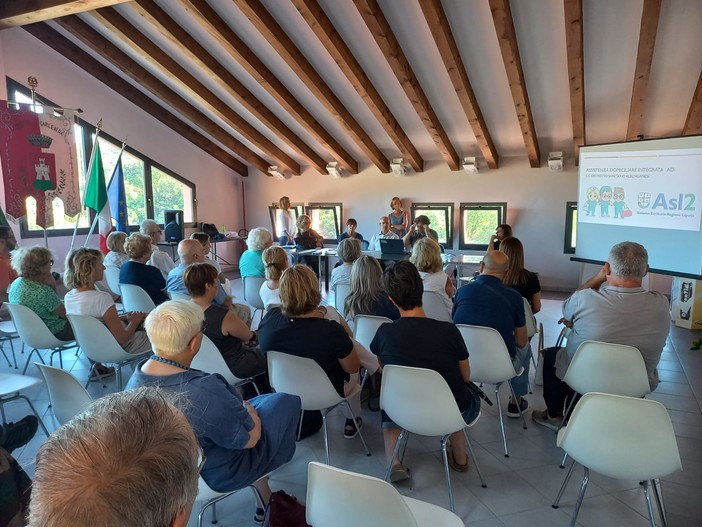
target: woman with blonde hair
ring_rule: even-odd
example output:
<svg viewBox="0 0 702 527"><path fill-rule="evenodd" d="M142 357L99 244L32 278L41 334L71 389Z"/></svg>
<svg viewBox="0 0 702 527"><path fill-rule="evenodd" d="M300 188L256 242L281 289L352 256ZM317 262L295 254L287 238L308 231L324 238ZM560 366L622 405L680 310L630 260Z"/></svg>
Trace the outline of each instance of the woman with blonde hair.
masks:
<svg viewBox="0 0 702 527"><path fill-rule="evenodd" d="M400 317L397 307L391 302L382 285L382 269L378 261L371 256L363 255L353 263L351 271L351 293L345 298L344 309L344 316L347 321L353 321L357 315L369 315L387 317L394 321Z"/></svg>
<svg viewBox="0 0 702 527"><path fill-rule="evenodd" d="M523 246L519 239L515 237L507 237L502 240L499 250L505 253L509 259L508 268L502 280L503 284L512 288L519 292L530 304L533 314L539 313L541 306L541 294L540 283L537 274L530 271L524 268L524 253Z"/></svg>
<svg viewBox="0 0 702 527"><path fill-rule="evenodd" d="M147 264L152 254L152 244L149 236L133 232L125 241L125 252L130 259L120 267L119 283L139 286L146 291L156 306L168 300L166 292L166 281L158 268Z"/></svg>
<svg viewBox="0 0 702 527"><path fill-rule="evenodd" d="M110 265L121 268L122 264L129 260L129 258L124 250L124 244L127 237L126 233L118 231L113 231L107 236L106 244L109 251L105 258L103 263L107 266Z"/></svg>
<svg viewBox="0 0 702 527"><path fill-rule="evenodd" d="M409 227L409 215L408 211L402 209L402 202L398 196L391 198L391 211L388 216L390 220L390 231L396 234L399 238L403 238Z"/></svg>
<svg viewBox="0 0 702 527"><path fill-rule="evenodd" d="M456 292L456 288L450 278L443 270L443 263L441 257L441 250L439 244L429 237L424 237L416 241L412 249L410 260L418 270L424 286L424 291L430 291L437 292L444 302L450 318L453 305L452 299Z"/></svg>
<svg viewBox="0 0 702 527"><path fill-rule="evenodd" d="M292 244L296 228L296 222L291 210L291 204L288 196L282 196L279 201L279 208L276 215L276 230L279 235L279 244L282 246Z"/></svg>
<svg viewBox="0 0 702 527"><path fill-rule="evenodd" d="M281 305L279 286L279 280L284 270L288 268L289 262L287 253L280 246L271 246L264 250L262 256L262 260L264 264L266 282L263 283L260 289L259 294L264 305L266 311L272 307Z"/></svg>

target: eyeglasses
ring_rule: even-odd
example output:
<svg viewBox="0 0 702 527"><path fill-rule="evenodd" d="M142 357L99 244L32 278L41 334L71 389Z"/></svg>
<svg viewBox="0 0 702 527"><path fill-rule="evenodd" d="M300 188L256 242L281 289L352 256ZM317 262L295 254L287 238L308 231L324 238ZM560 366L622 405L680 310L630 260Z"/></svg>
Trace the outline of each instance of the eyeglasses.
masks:
<svg viewBox="0 0 702 527"><path fill-rule="evenodd" d="M158 229L160 230L155 231L151 231L150 235L157 234L162 234L162 230Z"/></svg>
<svg viewBox="0 0 702 527"><path fill-rule="evenodd" d="M201 474L203 468L206 461L206 457L204 451L201 446L200 448L199 446L199 457L198 470L198 474Z"/></svg>
<svg viewBox="0 0 702 527"><path fill-rule="evenodd" d="M204 321L203 320L202 325L200 331L201 333L205 333L208 327L208 322Z"/></svg>

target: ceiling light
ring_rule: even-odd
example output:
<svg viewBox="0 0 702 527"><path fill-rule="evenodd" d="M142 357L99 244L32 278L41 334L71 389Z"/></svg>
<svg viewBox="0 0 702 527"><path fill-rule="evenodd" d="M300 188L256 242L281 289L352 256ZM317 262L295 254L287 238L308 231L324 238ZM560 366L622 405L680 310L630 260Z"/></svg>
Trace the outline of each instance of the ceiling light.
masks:
<svg viewBox="0 0 702 527"><path fill-rule="evenodd" d="M407 175L407 170L403 162L403 158L396 158L391 160L390 166L392 173L396 176L403 176Z"/></svg>
<svg viewBox="0 0 702 527"><path fill-rule="evenodd" d="M269 166L267 171L269 175L279 180L285 180L286 178L285 174L281 171L278 170L279 167L275 165L271 166Z"/></svg>
<svg viewBox="0 0 702 527"><path fill-rule="evenodd" d="M563 152L549 152L548 157L548 167L550 171L560 171L564 168L563 157Z"/></svg>
<svg viewBox="0 0 702 527"><path fill-rule="evenodd" d="M464 170L468 173L474 174L479 172L479 166L477 162L475 157L465 157L462 162L462 166Z"/></svg>
<svg viewBox="0 0 702 527"><path fill-rule="evenodd" d="M326 165L326 169L329 175L336 179L342 178L342 170L340 166L339 167L339 163L334 161L335 162L330 162Z"/></svg>

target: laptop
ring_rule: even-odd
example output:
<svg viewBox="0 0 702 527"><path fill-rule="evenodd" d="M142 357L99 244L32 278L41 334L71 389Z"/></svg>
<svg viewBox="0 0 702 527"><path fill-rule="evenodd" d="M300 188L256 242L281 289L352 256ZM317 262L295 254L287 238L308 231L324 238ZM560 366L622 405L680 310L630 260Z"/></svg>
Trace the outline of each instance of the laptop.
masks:
<svg viewBox="0 0 702 527"><path fill-rule="evenodd" d="M382 256L389 255L405 255L405 250L404 243L402 239L387 239L381 238L379 241Z"/></svg>

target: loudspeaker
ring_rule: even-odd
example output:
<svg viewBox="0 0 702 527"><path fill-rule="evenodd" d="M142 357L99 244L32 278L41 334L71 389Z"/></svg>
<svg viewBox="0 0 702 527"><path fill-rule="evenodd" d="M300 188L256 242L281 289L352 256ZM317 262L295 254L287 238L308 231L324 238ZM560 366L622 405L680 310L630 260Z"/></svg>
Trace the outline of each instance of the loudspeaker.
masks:
<svg viewBox="0 0 702 527"><path fill-rule="evenodd" d="M164 210L164 221L165 229L164 227L165 241L179 243L184 237L184 233L183 210Z"/></svg>

